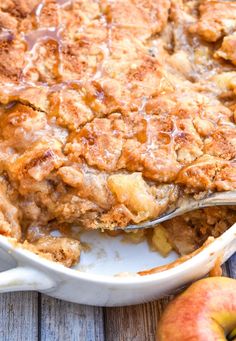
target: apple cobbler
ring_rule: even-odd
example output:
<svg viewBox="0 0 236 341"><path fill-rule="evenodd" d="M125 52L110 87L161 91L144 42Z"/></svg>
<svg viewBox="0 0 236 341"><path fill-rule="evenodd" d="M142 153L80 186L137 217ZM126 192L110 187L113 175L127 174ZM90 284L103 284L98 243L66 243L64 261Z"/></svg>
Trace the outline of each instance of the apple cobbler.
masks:
<svg viewBox="0 0 236 341"><path fill-rule="evenodd" d="M78 235L82 230L99 228L113 234L112 229L153 219L175 205L178 198L188 195L197 197L203 193L236 189L236 1L178 0L43 0L0 0L0 230L1 234L15 238L29 248L68 266L78 261L81 248ZM137 242L147 237L152 247L165 255L173 249L184 255L196 249L210 236L217 237L236 221L236 207L216 207L193 212L166 222L151 230L128 233L127 238Z"/></svg>

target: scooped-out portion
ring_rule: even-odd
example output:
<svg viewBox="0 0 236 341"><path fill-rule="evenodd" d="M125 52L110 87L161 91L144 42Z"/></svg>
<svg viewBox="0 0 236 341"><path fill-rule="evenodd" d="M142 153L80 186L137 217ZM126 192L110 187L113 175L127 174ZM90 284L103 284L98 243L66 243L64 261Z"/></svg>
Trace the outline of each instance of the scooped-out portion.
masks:
<svg viewBox="0 0 236 341"><path fill-rule="evenodd" d="M147 238L152 248L165 256L173 249L183 255L194 251L210 236L218 237L236 221L236 207L219 207L193 212L166 222L151 230L127 233L113 231L116 226L122 227L153 219L175 206L178 198L185 196L199 197L210 192L236 190L236 3L232 1L170 0L116 0L75 0L64 2L54 0L34 1L2 0L0 4L0 233L16 239L35 252L71 267L77 262L83 247L79 241L81 231L89 229L99 229L110 234L122 233L131 241L136 243Z"/></svg>

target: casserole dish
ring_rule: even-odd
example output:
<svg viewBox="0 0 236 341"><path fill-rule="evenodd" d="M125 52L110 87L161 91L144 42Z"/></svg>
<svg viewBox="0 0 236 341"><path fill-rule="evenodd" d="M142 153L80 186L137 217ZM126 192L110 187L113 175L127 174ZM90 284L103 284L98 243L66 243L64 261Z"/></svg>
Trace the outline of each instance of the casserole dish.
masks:
<svg viewBox="0 0 236 341"><path fill-rule="evenodd" d="M162 296L207 273L219 257L224 261L235 251L235 226L227 229L236 222L236 207L207 210L165 223L140 237L147 237L160 253L166 255L173 249L182 254L189 254L201 246L210 235L216 238L190 256L165 267L149 271L152 267L173 261L177 256L173 253L164 259L148 249L147 242L135 246L122 243L120 237L111 240L109 236L98 237L95 232L80 235L88 230L108 229L110 234L114 228L151 220L176 204L178 198L193 196L198 200L205 194L236 190L236 84L235 57L236 3L218 1L130 0L16 1L2 0L0 4L0 235L0 245L4 252L10 253L9 268L0 278L1 291L36 289L59 298L81 303L101 305L120 305L137 303ZM33 254L28 250L33 250L69 267L80 262L77 268L69 269ZM82 252L86 240L92 245L91 252ZM16 242L25 244L28 251ZM124 276L112 277L120 273Z"/></svg>
<svg viewBox="0 0 236 341"><path fill-rule="evenodd" d="M50 296L82 304L102 306L118 306L136 304L146 302L174 292L188 283L206 275L220 256L223 263L236 251L236 224L235 224L221 236L202 248L194 256L183 262L175 262L166 270L145 276L141 276L131 273L124 276L113 276L108 273L107 266L115 272L144 270L140 268L140 260L137 255L143 252L142 257L152 268L153 264L154 253L146 250L144 245L136 245L121 243L115 238L114 244L104 243L109 249L103 250L100 243L100 249L95 250L93 254L85 254L86 259L82 260L80 266L86 268L87 272L76 269L70 269L61 265L38 256L31 252L15 245L10 238L0 236L1 257L5 271L1 272L0 281L0 292L28 290L37 290ZM176 258L173 254L164 261L169 262ZM129 257L129 261L121 262L125 254ZM94 243L98 242L97 236L92 235ZM159 258L159 265L163 264L163 258ZM111 248L114 253L115 257L111 257ZM116 253L116 248L119 248L119 254Z"/></svg>

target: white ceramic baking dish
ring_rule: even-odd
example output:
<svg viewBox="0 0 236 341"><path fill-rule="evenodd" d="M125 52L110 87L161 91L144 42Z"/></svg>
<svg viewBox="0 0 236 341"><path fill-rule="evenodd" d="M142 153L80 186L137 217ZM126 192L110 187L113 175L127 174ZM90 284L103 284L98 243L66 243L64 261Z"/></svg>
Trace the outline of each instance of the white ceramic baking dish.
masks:
<svg viewBox="0 0 236 341"><path fill-rule="evenodd" d="M0 255L2 271L0 277L0 292L27 290L36 290L58 298L83 304L103 306L114 306L136 304L159 298L175 291L187 283L195 280L207 274L214 265L219 256L225 262L236 250L236 223L219 238L214 241L188 260L176 266L162 272L144 276L133 275L138 270L143 270L172 261L177 257L173 252L166 260L150 251L145 242L137 245L122 242L119 238L103 237L95 232L82 237L93 244L92 251L82 255L81 261L78 268L70 269L40 257L16 245L9 239L0 235ZM113 274L128 271L130 275L124 276L115 276Z"/></svg>

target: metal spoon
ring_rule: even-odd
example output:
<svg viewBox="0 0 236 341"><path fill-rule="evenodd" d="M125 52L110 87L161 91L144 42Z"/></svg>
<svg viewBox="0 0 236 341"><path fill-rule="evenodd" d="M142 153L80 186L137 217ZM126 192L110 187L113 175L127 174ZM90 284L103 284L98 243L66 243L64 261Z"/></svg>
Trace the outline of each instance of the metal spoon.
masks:
<svg viewBox="0 0 236 341"><path fill-rule="evenodd" d="M224 192L220 192L206 195L205 197L199 200L196 200L192 198L187 198L181 199L177 202L177 206L173 209L164 213L164 214L155 219L151 221L143 222L139 224L128 225L128 226L124 228L118 227L115 229L122 229L128 231L139 229L144 229L154 227L155 225L167 220L171 219L175 217L194 210L206 207L215 206L219 206L236 205L236 191L228 191Z"/></svg>

